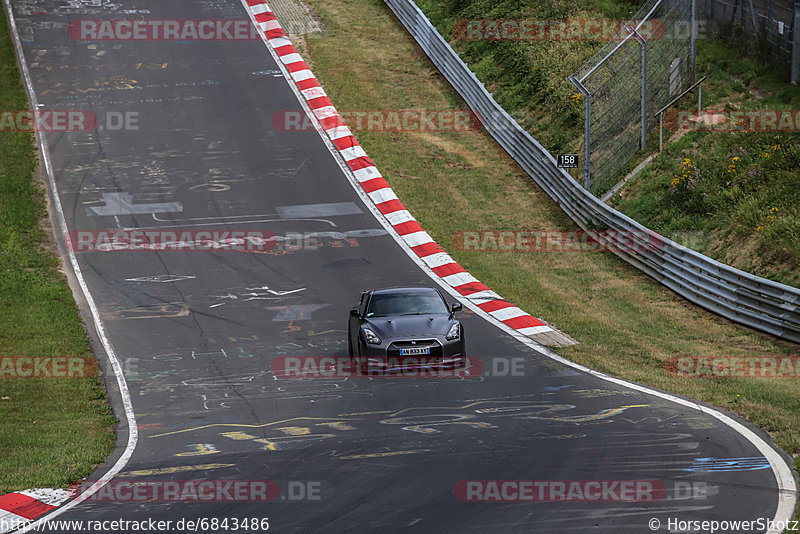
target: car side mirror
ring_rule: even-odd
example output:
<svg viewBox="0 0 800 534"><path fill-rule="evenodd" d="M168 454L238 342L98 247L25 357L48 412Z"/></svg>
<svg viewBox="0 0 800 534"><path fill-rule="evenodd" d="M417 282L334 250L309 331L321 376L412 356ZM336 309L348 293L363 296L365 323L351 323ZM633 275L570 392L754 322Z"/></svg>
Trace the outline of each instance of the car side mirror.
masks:
<svg viewBox="0 0 800 534"><path fill-rule="evenodd" d="M463 307L461 303L458 301L454 301L451 307L452 314L457 312L462 311Z"/></svg>
<svg viewBox="0 0 800 534"><path fill-rule="evenodd" d="M350 316L353 317L359 318L360 316L360 312L358 307L355 307L350 310Z"/></svg>

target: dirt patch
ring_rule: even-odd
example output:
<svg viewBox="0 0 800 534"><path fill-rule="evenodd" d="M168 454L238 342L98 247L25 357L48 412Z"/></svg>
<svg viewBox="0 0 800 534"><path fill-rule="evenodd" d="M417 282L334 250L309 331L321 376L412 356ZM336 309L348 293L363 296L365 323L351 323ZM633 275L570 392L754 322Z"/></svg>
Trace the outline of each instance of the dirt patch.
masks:
<svg viewBox="0 0 800 534"><path fill-rule="evenodd" d="M464 145L443 137L423 132L411 132L410 134L418 138L426 143L432 144L438 147L442 150L448 153L456 156L462 159L469 165L474 168L483 168L487 166L488 162L467 149Z"/></svg>

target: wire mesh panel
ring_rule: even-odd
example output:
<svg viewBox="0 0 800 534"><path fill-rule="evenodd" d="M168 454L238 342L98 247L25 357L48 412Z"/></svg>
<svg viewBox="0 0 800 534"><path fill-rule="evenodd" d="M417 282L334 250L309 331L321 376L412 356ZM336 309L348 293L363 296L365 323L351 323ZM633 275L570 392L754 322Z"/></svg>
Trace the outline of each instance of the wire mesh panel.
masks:
<svg viewBox="0 0 800 534"><path fill-rule="evenodd" d="M703 0L701 14L706 22L706 26L711 36L716 36L723 32L730 34L740 32L750 38L751 48L764 48L756 51L769 56L773 63L788 68L791 59L793 26L793 0Z"/></svg>
<svg viewBox="0 0 800 534"><path fill-rule="evenodd" d="M649 0L623 30L616 40L611 41L572 75L587 90L591 102L589 140L590 147L589 170L591 177L589 190L596 195L601 195L622 178L621 174L641 145L642 117L642 78L645 77L647 112L644 126L648 130L656 124L652 114L692 84L691 0ZM642 46L646 51L645 69L642 68Z"/></svg>

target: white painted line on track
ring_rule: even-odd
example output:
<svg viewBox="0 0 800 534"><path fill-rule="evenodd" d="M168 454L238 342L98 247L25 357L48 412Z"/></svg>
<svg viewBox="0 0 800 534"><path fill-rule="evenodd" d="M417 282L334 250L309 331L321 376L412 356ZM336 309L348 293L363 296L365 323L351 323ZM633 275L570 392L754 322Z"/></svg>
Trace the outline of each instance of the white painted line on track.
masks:
<svg viewBox="0 0 800 534"><path fill-rule="evenodd" d="M107 336L96 305L86 283L74 252L65 247L74 274L90 310L95 328L116 378L128 428L128 439L124 450L112 467L90 486L82 491L79 496L17 531L23 533L36 529L40 530L45 522L58 516L89 498L123 469L132 455L138 441L138 429L130 395L121 364ZM58 224L62 237L68 235L68 228L55 181L47 145L45 142L46 132L39 132L36 137L40 148ZM32 109L38 109L38 102L18 32L10 0L4 0L11 35L13 40Z"/></svg>

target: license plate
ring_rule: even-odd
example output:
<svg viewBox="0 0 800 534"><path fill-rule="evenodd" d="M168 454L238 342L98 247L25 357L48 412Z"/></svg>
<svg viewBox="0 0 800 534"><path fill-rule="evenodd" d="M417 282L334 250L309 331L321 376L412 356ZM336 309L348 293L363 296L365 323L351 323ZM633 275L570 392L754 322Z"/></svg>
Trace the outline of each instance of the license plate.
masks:
<svg viewBox="0 0 800 534"><path fill-rule="evenodd" d="M408 348L400 350L400 354L404 356L413 355L425 355L430 354L430 348L426 347L427 348Z"/></svg>

